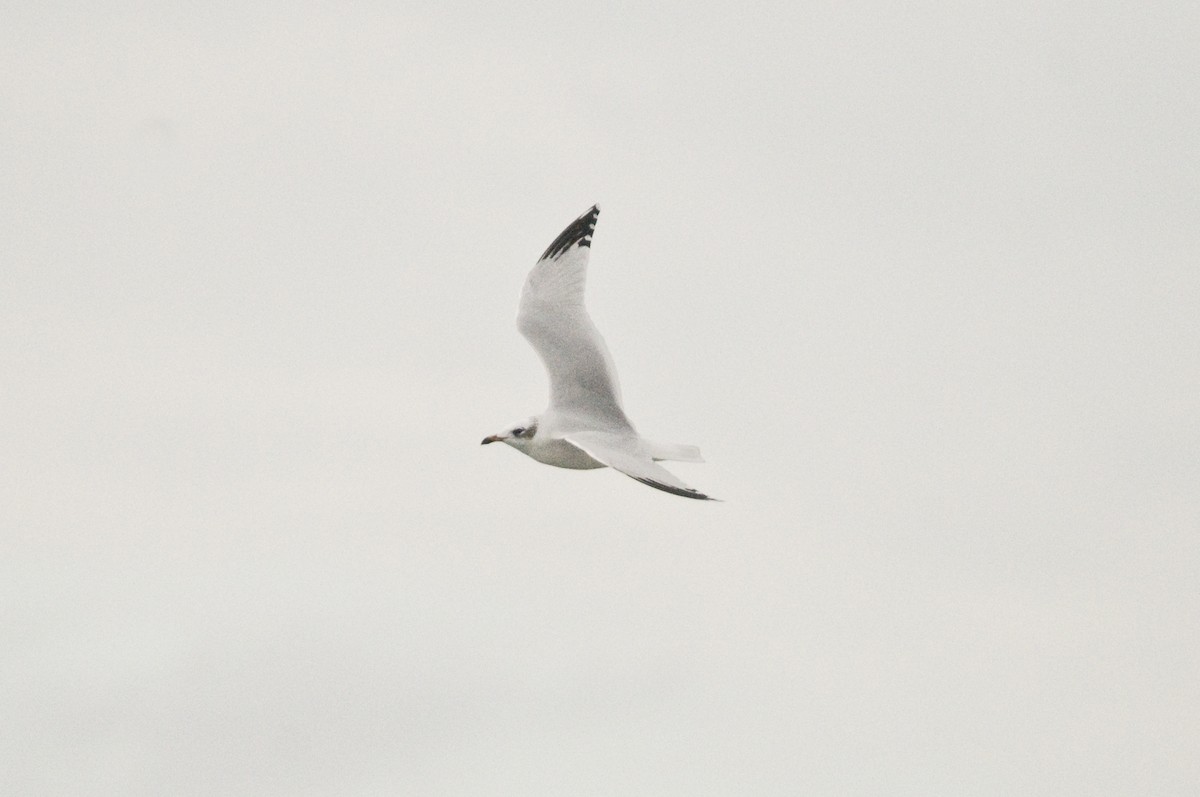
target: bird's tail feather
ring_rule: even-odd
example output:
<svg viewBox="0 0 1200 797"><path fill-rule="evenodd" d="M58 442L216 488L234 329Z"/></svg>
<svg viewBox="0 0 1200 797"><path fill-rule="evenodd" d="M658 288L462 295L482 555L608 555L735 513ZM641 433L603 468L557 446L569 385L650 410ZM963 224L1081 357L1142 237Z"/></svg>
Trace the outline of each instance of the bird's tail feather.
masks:
<svg viewBox="0 0 1200 797"><path fill-rule="evenodd" d="M657 461L704 462L698 447L690 445L662 443L651 441L646 441L646 447L652 458Z"/></svg>

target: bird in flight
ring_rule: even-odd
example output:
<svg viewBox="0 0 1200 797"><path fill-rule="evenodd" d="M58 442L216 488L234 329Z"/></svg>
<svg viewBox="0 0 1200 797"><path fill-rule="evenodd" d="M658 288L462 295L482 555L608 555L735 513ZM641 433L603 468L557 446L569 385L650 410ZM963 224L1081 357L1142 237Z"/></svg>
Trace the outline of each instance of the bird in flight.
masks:
<svg viewBox="0 0 1200 797"><path fill-rule="evenodd" d="M659 443L641 437L623 411L615 366L607 347L584 306L586 270L599 207L595 205L566 228L549 246L527 276L520 300L517 327L541 358L550 379L550 403L540 416L531 416L483 439L482 444L502 442L540 462L562 468L587 469L610 467L644 484L675 495L700 500L717 500L688 486L656 462L664 460L703 462L698 448L688 445Z"/></svg>

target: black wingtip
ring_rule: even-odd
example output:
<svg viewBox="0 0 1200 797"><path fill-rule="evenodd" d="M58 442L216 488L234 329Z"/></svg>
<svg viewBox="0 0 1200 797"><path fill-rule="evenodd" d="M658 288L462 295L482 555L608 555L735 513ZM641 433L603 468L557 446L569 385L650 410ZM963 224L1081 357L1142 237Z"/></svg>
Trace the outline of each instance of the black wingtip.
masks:
<svg viewBox="0 0 1200 797"><path fill-rule="evenodd" d="M576 244L585 247L590 247L592 237L598 218L600 210L598 205L593 205L590 209L569 225L552 243L542 255L541 259L555 259Z"/></svg>
<svg viewBox="0 0 1200 797"><path fill-rule="evenodd" d="M633 476L636 481L666 492L683 497L700 500L720 501L722 499L717 499L699 492L691 488L680 488L664 484L651 479Z"/></svg>

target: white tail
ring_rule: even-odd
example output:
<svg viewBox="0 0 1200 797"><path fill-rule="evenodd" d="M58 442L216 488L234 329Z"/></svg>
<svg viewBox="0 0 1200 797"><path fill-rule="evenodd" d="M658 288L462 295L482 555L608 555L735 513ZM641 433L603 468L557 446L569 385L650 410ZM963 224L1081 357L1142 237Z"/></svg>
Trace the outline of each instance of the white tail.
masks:
<svg viewBox="0 0 1200 797"><path fill-rule="evenodd" d="M698 447L689 445L660 443L646 440L644 444L652 459L657 461L704 462Z"/></svg>

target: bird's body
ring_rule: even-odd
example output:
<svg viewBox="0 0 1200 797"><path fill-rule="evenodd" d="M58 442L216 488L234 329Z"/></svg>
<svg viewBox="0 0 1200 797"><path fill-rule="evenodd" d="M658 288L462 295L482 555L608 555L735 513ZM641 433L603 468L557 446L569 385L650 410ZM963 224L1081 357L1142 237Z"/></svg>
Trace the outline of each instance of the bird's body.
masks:
<svg viewBox="0 0 1200 797"><path fill-rule="evenodd" d="M595 459L583 450L562 438L544 437L539 436L531 440L529 445L519 450L539 462L561 468L582 470L604 468L605 464Z"/></svg>
<svg viewBox="0 0 1200 797"><path fill-rule="evenodd" d="M605 343L587 313L583 302L588 257L599 208L594 206L559 235L531 270L522 291L517 326L541 357L550 378L551 402L541 416L532 416L498 434L484 438L483 443L504 442L541 463L569 469L614 468L647 485L684 497L714 500L687 486L655 462L663 460L703 461L694 446L657 443L641 438L623 411L615 367Z"/></svg>

